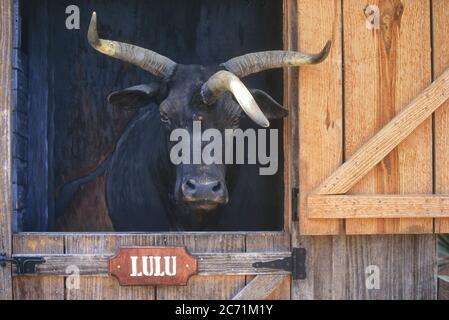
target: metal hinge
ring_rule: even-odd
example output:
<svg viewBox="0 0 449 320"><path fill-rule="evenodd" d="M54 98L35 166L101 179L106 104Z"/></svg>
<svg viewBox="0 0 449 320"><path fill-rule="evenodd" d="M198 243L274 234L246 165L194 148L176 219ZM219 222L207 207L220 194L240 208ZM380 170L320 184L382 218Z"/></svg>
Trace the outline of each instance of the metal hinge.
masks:
<svg viewBox="0 0 449 320"><path fill-rule="evenodd" d="M292 188L291 201L292 199L292 220L295 221L299 221L298 207L299 203L299 188Z"/></svg>
<svg viewBox="0 0 449 320"><path fill-rule="evenodd" d="M45 263L45 259L41 257L29 257L25 256L17 257L7 257L5 253L1 254L0 255L0 266L5 267L7 263L11 263L16 265L17 267L17 275L34 274L36 273L36 265Z"/></svg>
<svg viewBox="0 0 449 320"><path fill-rule="evenodd" d="M306 248L293 248L291 257L265 262L257 262L252 265L255 268L265 268L278 270L291 271L293 280L303 280L307 278L306 271Z"/></svg>

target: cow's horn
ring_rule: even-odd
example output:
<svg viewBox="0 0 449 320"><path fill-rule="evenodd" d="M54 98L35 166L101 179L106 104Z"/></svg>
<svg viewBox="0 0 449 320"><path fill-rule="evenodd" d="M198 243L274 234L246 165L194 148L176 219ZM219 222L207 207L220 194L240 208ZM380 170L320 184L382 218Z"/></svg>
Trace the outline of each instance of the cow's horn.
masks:
<svg viewBox="0 0 449 320"><path fill-rule="evenodd" d="M168 58L150 50L139 47L134 45L113 41L101 39L99 38L97 30L97 20L96 13L93 12L88 31L88 40L91 46L96 50L104 54L135 65L157 76L167 78L172 75L176 67L176 63Z"/></svg>
<svg viewBox="0 0 449 320"><path fill-rule="evenodd" d="M204 83L201 89L201 95L204 103L208 105L213 104L217 99L219 97L227 91L231 92L245 113L256 123L263 127L269 127L269 122L268 120L260 109L255 100L249 91L239 78L230 72L226 71L219 71L209 78L207 82Z"/></svg>
<svg viewBox="0 0 449 320"><path fill-rule="evenodd" d="M320 53L314 54L307 54L299 52L289 51L271 51L252 53L231 59L228 61L222 64L226 69L239 77L244 77L251 74L270 69L292 66L298 66L319 63L326 59L330 51L332 42L328 41Z"/></svg>

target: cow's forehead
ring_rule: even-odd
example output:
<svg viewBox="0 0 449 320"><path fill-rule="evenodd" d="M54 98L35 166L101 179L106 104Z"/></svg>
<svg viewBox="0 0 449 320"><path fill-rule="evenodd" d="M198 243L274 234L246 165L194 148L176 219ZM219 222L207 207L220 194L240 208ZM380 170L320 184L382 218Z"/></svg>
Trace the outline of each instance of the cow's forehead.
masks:
<svg viewBox="0 0 449 320"><path fill-rule="evenodd" d="M199 91L203 83L209 79L209 78L221 68L217 66L185 65L178 65L174 75L168 83L169 87L169 93L165 101L161 104L161 108L168 114L179 119L183 118L187 120L200 116L217 117L216 113L220 113L222 117L225 110L219 112L218 108L209 107L205 107L199 99Z"/></svg>
<svg viewBox="0 0 449 320"><path fill-rule="evenodd" d="M185 65L179 64L176 68L175 72L170 82L173 86L186 85L186 84L191 85L198 85L203 83L208 80L210 76L211 76L215 73L220 70L220 66L213 66L191 65Z"/></svg>

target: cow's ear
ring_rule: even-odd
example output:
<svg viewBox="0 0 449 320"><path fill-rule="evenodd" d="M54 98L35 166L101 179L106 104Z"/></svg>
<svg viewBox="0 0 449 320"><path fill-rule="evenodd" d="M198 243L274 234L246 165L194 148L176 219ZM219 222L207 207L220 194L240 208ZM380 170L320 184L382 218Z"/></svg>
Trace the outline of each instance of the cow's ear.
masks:
<svg viewBox="0 0 449 320"><path fill-rule="evenodd" d="M143 107L149 104L155 100L159 94L160 90L160 83L153 83L147 84L139 85L127 88L126 89L114 92L109 95L108 98L109 103L115 107L123 108L127 109L131 109Z"/></svg>
<svg viewBox="0 0 449 320"><path fill-rule="evenodd" d="M251 93L262 111L268 119L281 119L288 115L288 110L278 103L268 94L261 90L255 89L250 89Z"/></svg>

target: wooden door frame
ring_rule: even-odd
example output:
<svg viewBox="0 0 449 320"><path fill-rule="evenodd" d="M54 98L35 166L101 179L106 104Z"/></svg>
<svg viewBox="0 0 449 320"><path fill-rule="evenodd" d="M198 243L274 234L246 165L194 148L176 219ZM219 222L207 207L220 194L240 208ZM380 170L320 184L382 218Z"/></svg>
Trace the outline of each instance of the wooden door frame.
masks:
<svg viewBox="0 0 449 320"><path fill-rule="evenodd" d="M10 257L12 251L11 238L12 195L11 172L11 137L12 133L11 122L11 92L12 80L11 76L12 72L12 14L13 12L12 1L8 0L0 0L0 62L0 163L0 254ZM0 267L0 300L12 299L12 280L10 263Z"/></svg>

